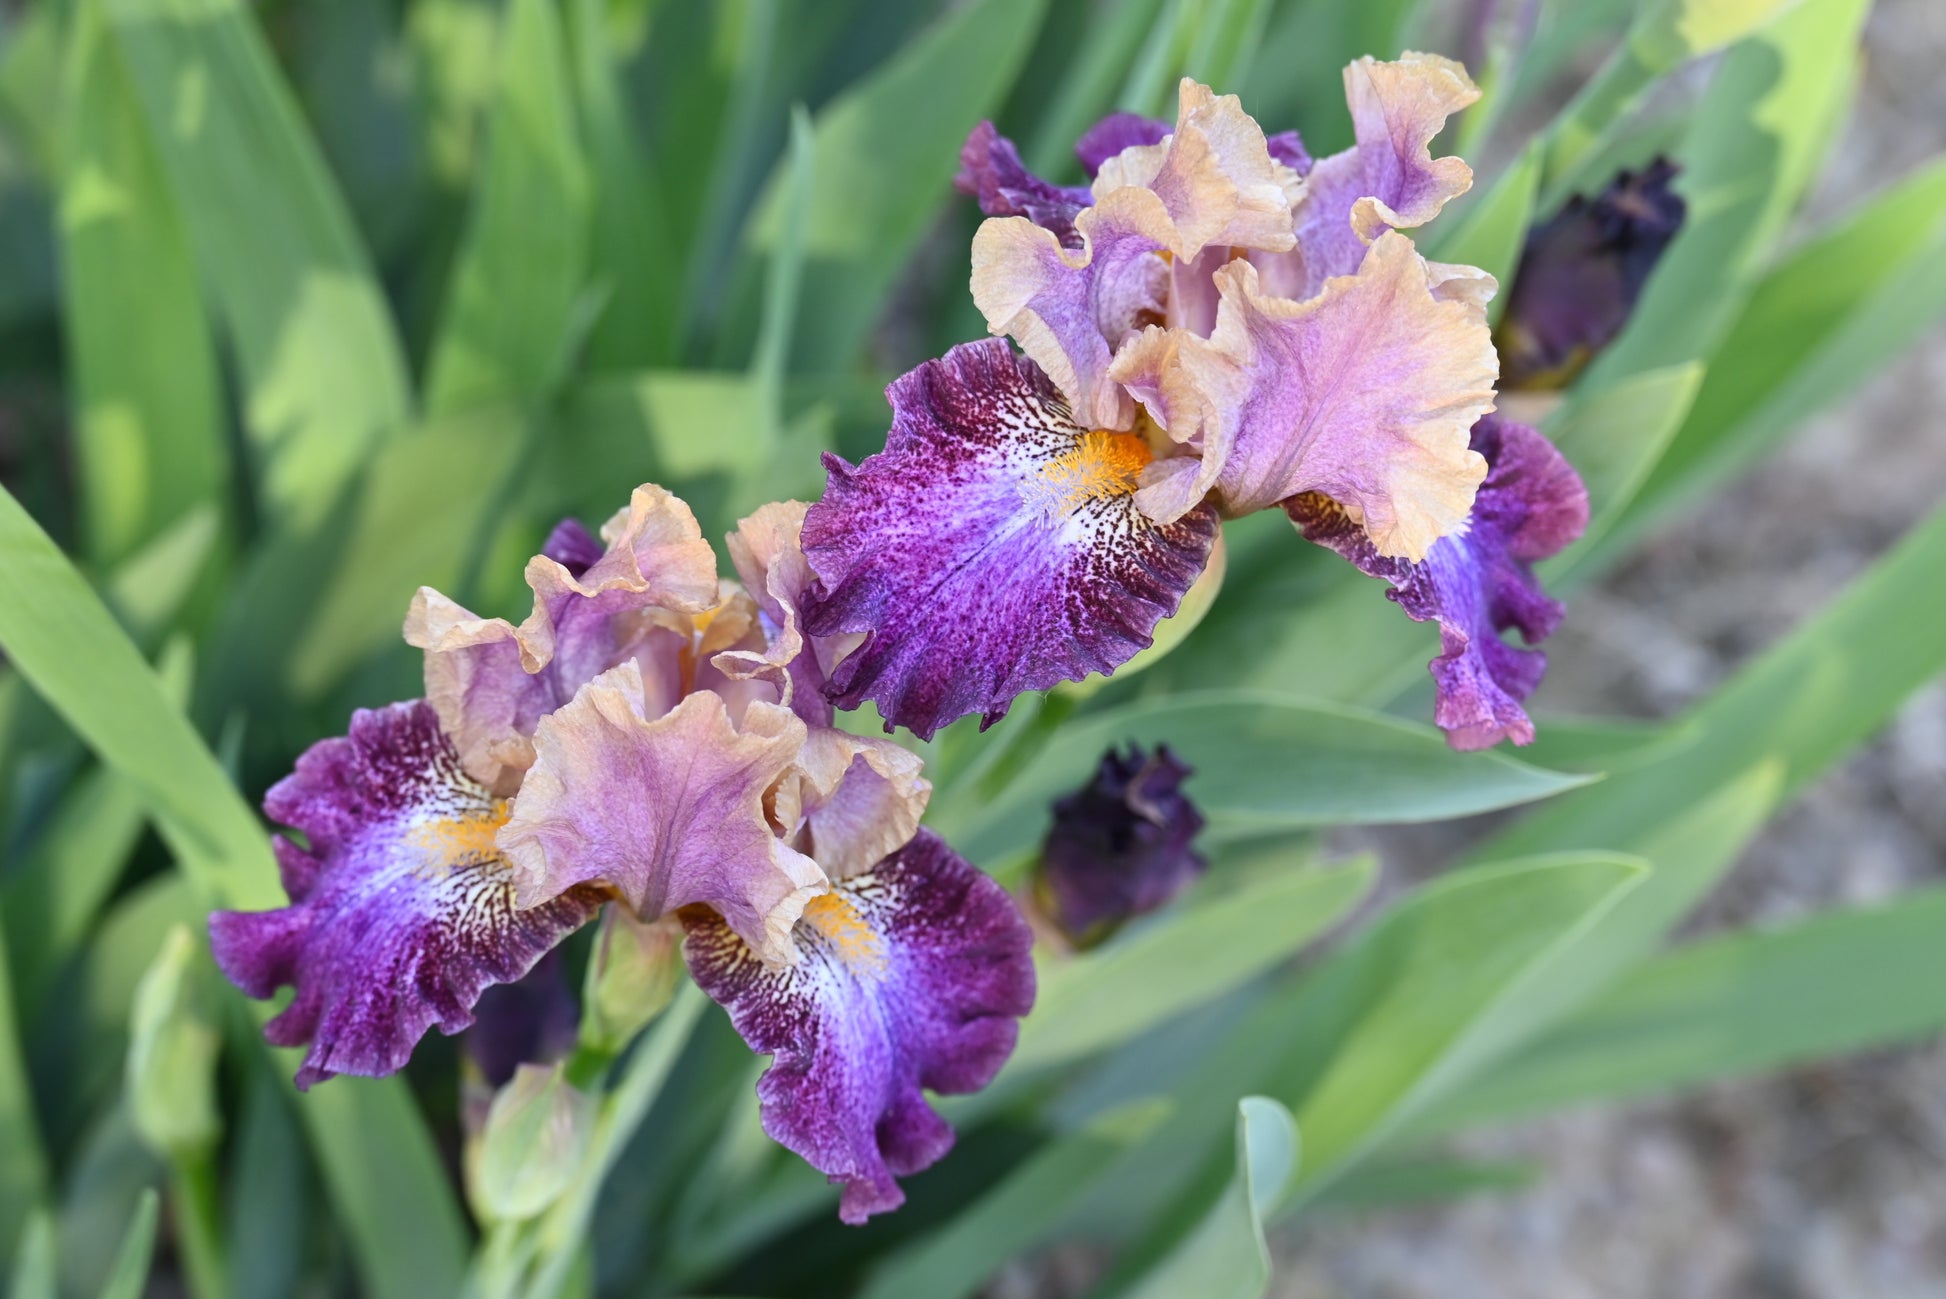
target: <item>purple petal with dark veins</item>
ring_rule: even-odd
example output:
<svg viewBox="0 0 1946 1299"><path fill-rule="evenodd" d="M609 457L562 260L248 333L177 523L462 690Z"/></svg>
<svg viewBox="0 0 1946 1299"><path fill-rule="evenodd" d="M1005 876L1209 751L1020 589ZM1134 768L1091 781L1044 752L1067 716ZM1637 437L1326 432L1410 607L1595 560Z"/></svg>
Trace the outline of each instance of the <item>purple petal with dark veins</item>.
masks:
<svg viewBox="0 0 1946 1299"><path fill-rule="evenodd" d="M1435 720L1456 750L1481 749L1505 739L1524 745L1533 739L1533 725L1522 704L1546 671L1544 653L1507 644L1499 633L1516 629L1529 646L1545 639L1557 626L1564 610L1541 588L1532 564L1559 552L1582 534L1589 514L1585 488L1572 467L1552 444L1531 428L1488 415L1473 426L1472 445L1488 462L1489 472L1476 497L1468 531L1440 538L1421 562L1382 557L1358 525L1328 498L1312 492L1286 502L1287 511L1306 538L1337 551L1362 571L1392 584L1388 595L1415 621L1437 620L1441 627L1442 653L1429 664L1437 689Z"/></svg>
<svg viewBox="0 0 1946 1299"><path fill-rule="evenodd" d="M945 1094L973 1092L989 1083L1015 1047L1017 1020L1031 1009L1035 990L1031 933L1006 892L924 829L907 846L813 901L795 928L801 960L792 966L765 965L716 915L696 907L685 911L685 954L698 986L727 1009L733 1024L753 1050L775 1057L757 1087L763 1126L768 1134L844 1188L839 1216L853 1225L904 1203L897 1179L926 1169L952 1148L954 1131L929 1105L922 1088Z"/></svg>
<svg viewBox="0 0 1946 1299"><path fill-rule="evenodd" d="M293 1002L265 1026L266 1039L279 1046L310 1046L296 1079L300 1089L339 1073L380 1077L400 1069L430 1026L452 1035L474 1023L474 1007L487 986L517 981L549 950L596 913L601 896L593 889L573 889L537 908L516 909L511 873L493 845L508 806L466 775L430 704L414 701L353 714L349 735L314 744L265 798L266 815L304 834L309 848L279 837L275 845L292 905L263 913L216 912L209 923L213 954L222 971L249 996L268 999L280 985L295 985Z"/></svg>
<svg viewBox="0 0 1946 1299"><path fill-rule="evenodd" d="M900 378L887 390L895 413L885 450L856 466L827 454L828 488L803 522L803 548L820 580L805 602L804 623L811 635L868 632L863 644L835 667L826 694L843 709L874 699L886 720L926 737L957 717L978 712L990 725L1018 694L1113 670L1150 644L1155 623L1172 613L1207 561L1218 527L1213 507L1199 504L1170 525L1158 525L1135 508L1133 492L1150 454L1140 436L1077 426L1048 376L998 339L962 345Z"/></svg>
<svg viewBox="0 0 1946 1299"><path fill-rule="evenodd" d="M1074 227L1074 217L1094 201L1088 187L1062 187L1044 181L1027 170L1013 142L1000 134L989 120L976 125L960 151L960 170L953 181L959 192L975 197L986 216L1023 216L1054 233L1064 247L1079 248L1082 242Z"/></svg>

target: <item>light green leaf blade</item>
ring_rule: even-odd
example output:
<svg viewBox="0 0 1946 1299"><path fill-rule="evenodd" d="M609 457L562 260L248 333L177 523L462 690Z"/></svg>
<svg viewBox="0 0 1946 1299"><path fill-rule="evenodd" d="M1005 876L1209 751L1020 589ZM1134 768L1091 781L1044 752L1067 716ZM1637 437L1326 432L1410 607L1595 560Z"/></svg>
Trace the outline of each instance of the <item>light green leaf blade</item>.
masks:
<svg viewBox="0 0 1946 1299"><path fill-rule="evenodd" d="M430 363L425 407L434 417L472 407L504 404L528 410L541 401L556 377L577 315L576 302L587 267L593 197L578 135L564 39L554 6L547 0L513 0L503 26L498 64L498 87L491 114L485 158Z"/></svg>
<svg viewBox="0 0 1946 1299"><path fill-rule="evenodd" d="M1507 998L1551 976L1552 966L1647 873L1639 861L1612 855L1588 855L1505 864L1441 878L1403 902L1313 976L1298 1004L1324 1020L1329 1031L1299 1043L1307 1057L1296 1060L1297 1086L1288 1087L1306 1143L1306 1164L1297 1194L1308 1196L1398 1129L1407 1119L1469 1076L1502 1042L1507 1025L1496 1013Z"/></svg>
<svg viewBox="0 0 1946 1299"><path fill-rule="evenodd" d="M76 781L15 869L0 884L0 922L10 949L21 1005L38 1007L56 973L80 943L118 881L146 821L144 804L129 782L111 769L96 767ZM158 668L168 701L179 710L186 705L191 668L187 641L173 641Z"/></svg>
<svg viewBox="0 0 1946 1299"><path fill-rule="evenodd" d="M857 82L817 114L814 133L813 193L802 233L807 263L794 351L800 369L835 369L850 362L883 308L886 296L949 190L959 148L972 124L992 114L1025 58L1040 21L1045 0L973 0L957 7L867 77ZM780 246L786 212L785 182L781 174L773 176L754 218L750 242L757 251L772 255Z"/></svg>
<svg viewBox="0 0 1946 1299"><path fill-rule="evenodd" d="M943 1228L893 1256L875 1275L860 1299L903 1299L924 1294L929 1299L961 1299L974 1293L1000 1265L1048 1239L1060 1225L1062 1211L1109 1170L1118 1159L1168 1118L1166 1101L1139 1101L1105 1114L1081 1130L1054 1139Z"/></svg>
<svg viewBox="0 0 1946 1299"><path fill-rule="evenodd" d="M71 379L83 519L89 557L101 565L123 560L204 503L222 503L227 491L228 459L213 342L204 314L188 243L117 50L105 35L97 0L77 4L70 25L64 113L67 124L59 219L65 335Z"/></svg>
<svg viewBox="0 0 1946 1299"><path fill-rule="evenodd" d="M1689 217L1651 279L1624 335L1593 364L1582 383L1591 389L1639 372L1706 358L1723 337L1754 284L1763 259L1815 175L1834 123L1850 101L1864 0L1804 0L1726 55L1677 152L1686 166L1681 188L1689 204Z"/></svg>
<svg viewBox="0 0 1946 1299"><path fill-rule="evenodd" d="M0 1148L8 1152L0 1164L0 1239L11 1251L23 1231L30 1230L36 1208L45 1203L49 1189L47 1161L33 1099L31 1079L15 1015L16 1000L5 937L0 934Z"/></svg>
<svg viewBox="0 0 1946 1299"><path fill-rule="evenodd" d="M980 797L963 780L935 803L934 825L970 858L994 864L1037 843L1048 822L1048 802L1087 779L1108 747L1127 743L1166 744L1197 772L1187 787L1219 839L1332 824L1438 820L1549 797L1588 779L1532 767L1496 753L1453 753L1437 731L1361 710L1249 691L1209 691L1140 701L1071 721L1031 758L997 798Z"/></svg>
<svg viewBox="0 0 1946 1299"><path fill-rule="evenodd" d="M58 1299L54 1219L44 1210L35 1210L16 1237L10 1238L9 1245L13 1250L8 1293L12 1299Z"/></svg>
<svg viewBox="0 0 1946 1299"><path fill-rule="evenodd" d="M153 1188L143 1193L117 1252L114 1268L101 1292L101 1299L140 1299L145 1289L154 1248L160 1197Z"/></svg>
<svg viewBox="0 0 1946 1299"><path fill-rule="evenodd" d="M1793 250L1761 279L1710 362L1709 372L1683 426L1602 548L1611 558L1654 523L1752 463L1812 413L1861 382L1946 313L1946 160L1927 167Z"/></svg>
<svg viewBox="0 0 1946 1299"><path fill-rule="evenodd" d="M258 908L280 904L281 894L264 830L154 673L80 574L11 495L0 493L0 642L13 664L97 754L136 790L174 852L205 894L231 904Z"/></svg>
<svg viewBox="0 0 1946 1299"><path fill-rule="evenodd" d="M1625 511L1661 459L1694 402L1704 377L1703 366L1693 362L1634 374L1609 387L1578 392L1549 422L1547 431L1582 477L1589 494L1590 522L1581 542L1555 563L1548 580L1559 581L1563 570L1572 571Z"/></svg>
<svg viewBox="0 0 1946 1299"><path fill-rule="evenodd" d="M0 643L15 666L103 760L134 788L182 867L204 899L251 910L275 907L283 901L265 831L195 731L86 582L12 497L0 492ZM370 1290L386 1297L452 1292L462 1257L463 1226L429 1137L401 1082L389 1080L320 1091L303 1108L338 1207L358 1244Z"/></svg>
<svg viewBox="0 0 1946 1299"><path fill-rule="evenodd" d="M1035 1008L1022 1025L1020 1040L1007 1069L1014 1075L1066 1062L1121 1043L1274 967L1340 919L1367 893L1376 875L1376 862L1369 858L1327 869L1273 869L1229 892L1194 901L1099 949L1063 960L1042 961Z"/></svg>
<svg viewBox="0 0 1946 1299"><path fill-rule="evenodd" d="M254 21L238 0L103 0L104 10L146 115L150 136L177 198L201 271L240 363L245 391L245 421L263 464L263 501L271 515L302 530L322 519L371 449L406 424L410 401L405 365L385 301L342 202Z"/></svg>
<svg viewBox="0 0 1946 1299"><path fill-rule="evenodd" d="M1271 1258L1264 1227L1298 1168L1300 1131L1288 1110L1274 1099L1251 1095L1238 1102L1236 1126L1236 1170L1218 1200L1175 1248L1132 1287L1118 1293L1125 1299L1173 1299L1194 1293L1201 1299L1262 1299L1272 1278Z"/></svg>
<svg viewBox="0 0 1946 1299"><path fill-rule="evenodd" d="M1488 308L1491 322L1499 322L1529 229L1534 222L1541 172L1541 157L1538 145L1529 145L1488 189L1463 196L1446 210L1423 239L1427 256L1441 261L1476 266L1494 276L1502 288Z"/></svg>
<svg viewBox="0 0 1946 1299"><path fill-rule="evenodd" d="M1700 941L1656 958L1630 973L1590 1005L1512 1057L1440 1110L1443 1127L1509 1120L1565 1105L1653 1093L1932 1035L1946 1020L1946 891L1934 887L1880 906L1825 914L1775 930L1756 930Z"/></svg>
<svg viewBox="0 0 1946 1299"><path fill-rule="evenodd" d="M670 232L655 185L649 183L639 141L630 122L617 57L609 33L607 6L599 0L573 0L567 9L571 73L594 194L590 273L607 304L588 341L588 364L592 369L613 371L668 364L673 358L678 299Z"/></svg>

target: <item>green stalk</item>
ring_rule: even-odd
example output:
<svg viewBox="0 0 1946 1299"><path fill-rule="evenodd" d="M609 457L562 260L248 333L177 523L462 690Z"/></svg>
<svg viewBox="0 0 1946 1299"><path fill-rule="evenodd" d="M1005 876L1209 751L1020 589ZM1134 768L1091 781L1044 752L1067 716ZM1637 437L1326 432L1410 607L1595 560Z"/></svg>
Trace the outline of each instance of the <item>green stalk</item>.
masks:
<svg viewBox="0 0 1946 1299"><path fill-rule="evenodd" d="M537 1241L539 1263L535 1278L526 1291L527 1299L559 1299L582 1253L598 1196L607 1176L648 1113L687 1042L705 1003L704 994L692 983L685 983L625 1064L612 1091L605 1097L581 1172L562 1198L541 1221Z"/></svg>
<svg viewBox="0 0 1946 1299"><path fill-rule="evenodd" d="M228 1299L230 1292L227 1261L221 1233L221 1210L214 1163L209 1150L175 1156L171 1161L171 1191L178 1241L191 1292L198 1299Z"/></svg>

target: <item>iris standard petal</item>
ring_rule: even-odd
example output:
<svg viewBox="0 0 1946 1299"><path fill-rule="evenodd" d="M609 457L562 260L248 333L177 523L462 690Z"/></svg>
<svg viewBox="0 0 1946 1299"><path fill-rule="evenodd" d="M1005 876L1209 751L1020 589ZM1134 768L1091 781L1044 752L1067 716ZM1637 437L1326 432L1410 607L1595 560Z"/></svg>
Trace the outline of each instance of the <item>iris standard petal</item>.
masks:
<svg viewBox="0 0 1946 1299"><path fill-rule="evenodd" d="M989 1083L1014 1048L1018 1018L1031 1010L1035 987L1030 932L1004 889L952 852L940 838L923 829L906 847L812 901L795 928L800 962L785 968L763 962L721 918L701 908L686 910L686 957L699 987L728 1010L733 1024L753 1050L776 1057L757 1085L765 1132L844 1187L839 1216L850 1224L898 1207L905 1197L896 1179L922 1171L950 1150L955 1133L929 1104L922 1089L948 1094L975 1091Z"/></svg>
<svg viewBox="0 0 1946 1299"><path fill-rule="evenodd" d="M962 345L900 378L887 391L895 413L885 450L854 466L828 454L829 483L823 500L807 511L803 547L821 583L805 609L805 625L814 636L867 632L864 642L835 668L827 690L844 709L874 699L885 719L925 738L957 717L980 712L990 724L1019 694L1113 669L1150 644L1155 623L1172 613L1205 564L1218 529L1214 509L1203 504L1160 526L1135 508L1133 491L1150 453L1141 437L1078 425L1045 373L995 340Z"/></svg>
<svg viewBox="0 0 1946 1299"><path fill-rule="evenodd" d="M830 667L856 640L807 639L801 627L802 607L815 576L800 546L806 505L798 501L768 503L740 522L728 539L728 550L739 577L757 609L762 630L762 648L724 650L713 657L714 667L732 679L760 679L776 684L782 699L811 727L832 725L832 708L822 691Z"/></svg>
<svg viewBox="0 0 1946 1299"><path fill-rule="evenodd" d="M354 714L348 736L324 740L301 755L294 773L269 790L265 814L303 834L309 847L281 838L275 844L292 905L268 912L216 912L209 922L213 954L225 974L248 995L267 999L280 985L295 985L295 998L264 1030L275 1045L310 1047L296 1077L300 1089L340 1073L380 1076L400 1069L429 1027L453 1034L473 1023L475 1006L486 987L518 980L551 948L595 914L602 897L594 888L572 887L534 908L517 907L511 871L495 847L495 833L507 816L507 805L467 775L429 703L414 701Z"/></svg>
<svg viewBox="0 0 1946 1299"><path fill-rule="evenodd" d="M692 614L712 609L718 598L715 557L687 505L658 486L637 487L630 504L602 529L606 551L580 571L545 552L529 561L526 576L535 597L533 612L519 627L499 618L481 618L431 588L421 587L405 621L405 640L424 651L427 696L460 751L467 772L499 793L512 794L532 756L531 736L541 716L568 701L582 684L629 656L646 625L637 615L650 608ZM587 552L584 534L561 542L577 564Z"/></svg>
<svg viewBox="0 0 1946 1299"><path fill-rule="evenodd" d="M1428 267L1405 237L1387 232L1372 246L1357 274L1333 279L1316 298L1300 303L1263 294L1253 266L1234 261L1215 277L1222 297L1216 329L1208 341L1181 335L1128 351L1114 373L1134 390L1164 393L1157 417L1201 458L1159 468L1194 477L1189 488L1151 474L1139 503L1159 518L1209 486L1226 515L1241 516L1310 490L1327 494L1358 521L1382 555L1423 558L1433 541L1461 526L1486 465L1467 445L1471 424L1493 406L1497 362L1484 318L1470 303L1436 297Z"/></svg>
<svg viewBox="0 0 1946 1299"><path fill-rule="evenodd" d="M813 727L795 764L778 784L772 797L772 818L788 844L815 860L829 879L840 880L862 871L908 842L918 826L932 791L918 756L891 741L854 735L827 727Z"/></svg>
<svg viewBox="0 0 1946 1299"><path fill-rule="evenodd" d="M1535 731L1522 703L1537 686L1545 670L1545 654L1506 643L1499 633L1516 629L1529 646L1546 638L1557 627L1563 608L1543 591L1531 566L1565 548L1581 535L1588 521L1588 498L1578 475L1551 443L1528 427L1489 415L1475 426L1471 442L1491 466L1475 502L1468 530L1439 539L1422 562L1383 557L1354 521L1325 496L1307 493L1285 506L1305 537L1337 551L1364 572L1391 583L1389 595L1414 621L1438 620L1443 650L1429 665L1437 687L1435 719L1456 749L1479 749L1509 738L1518 745L1530 742Z"/></svg>
<svg viewBox="0 0 1946 1299"><path fill-rule="evenodd" d="M1267 292L1301 301L1316 294L1327 279L1357 270L1368 244L1384 230L1415 227L1431 220L1449 200L1471 188L1472 169L1459 157L1432 158L1429 146L1450 116L1479 99L1479 91L1459 64L1439 56L1409 52L1393 63L1364 58L1346 67L1343 78L1357 142L1350 148L1317 161L1308 171L1306 188L1295 205L1297 249L1289 256L1255 255Z"/></svg>
<svg viewBox="0 0 1946 1299"><path fill-rule="evenodd" d="M722 698L708 691L691 694L663 716L646 711L640 668L631 660L587 684L570 703L543 718L534 738L536 757L497 839L523 905L535 905L597 881L618 894L645 920L695 902L711 906L768 959L790 960L788 934L804 905L826 882L814 862L781 842L766 817L765 797L794 762L806 739L805 724L781 705L753 702L736 724Z"/></svg>

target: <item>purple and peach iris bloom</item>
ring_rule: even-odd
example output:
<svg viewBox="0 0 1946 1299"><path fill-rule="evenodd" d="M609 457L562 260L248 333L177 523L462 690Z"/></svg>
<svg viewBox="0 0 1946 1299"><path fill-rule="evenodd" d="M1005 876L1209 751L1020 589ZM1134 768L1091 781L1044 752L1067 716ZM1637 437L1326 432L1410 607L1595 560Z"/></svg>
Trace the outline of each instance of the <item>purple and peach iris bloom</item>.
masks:
<svg viewBox="0 0 1946 1299"><path fill-rule="evenodd" d="M1411 53L1397 62L1357 61L1344 74L1357 143L1315 163L1293 132L1267 137L1236 100L1185 79L1174 125L1121 113L1092 128L1077 148L1092 181L1087 187L1055 186L1028 173L1013 145L983 123L964 146L958 183L989 214L973 240L971 290L993 333L1013 339L965 344L903 376L887 389L894 416L884 450L855 465L827 455L828 490L804 520L804 551L816 578L802 607L808 633L863 639L829 676L825 693L842 708L873 700L884 719L924 737L965 714L996 721L1019 694L1115 669L1145 647L1206 565L1223 519L1323 500L1357 539L1330 543L1365 568L1425 594L1407 612L1465 630L1481 671L1435 670L1450 742L1465 749L1532 738L1520 701L1535 685L1540 660L1484 646L1504 626L1543 635L1554 619L1501 609L1502 571L1524 573L1540 541L1559 549L1579 531L1563 526L1519 532L1527 549L1511 553L1506 529L1468 526L1497 448L1526 441L1474 433L1494 404L1498 364L1484 309L1496 286L1481 270L1426 261L1401 231L1427 222L1472 183L1464 161L1431 156L1430 142L1479 92L1453 61ZM1512 470L1500 476L1517 493L1533 476ZM1536 502L1558 524L1574 513ZM1446 603L1486 599L1490 613Z"/></svg>
<svg viewBox="0 0 1946 1299"><path fill-rule="evenodd" d="M1030 931L1005 892L918 825L931 788L916 757L896 744L835 731L823 687L845 644L804 634L798 612L811 573L798 544L805 506L788 502L759 509L730 540L741 584L718 583L715 556L683 501L645 486L596 538L565 523L527 567L534 612L520 624L478 616L429 588L414 598L405 636L425 653L426 698L354 714L349 735L315 744L265 799L268 816L301 835L275 841L290 906L262 913L218 912L211 920L212 948L226 975L253 997L293 984L296 996L265 1028L273 1044L308 1047L297 1083L398 1071L429 1027L451 1034L468 1027L487 988L516 982L606 904L646 919L681 917L691 971L755 1049L777 1057L758 1089L765 1130L845 1187L840 1215L852 1223L902 1203L896 1180L941 1158L953 1136L919 1090L968 1091L986 1085L1006 1058L1035 991Z"/></svg>

